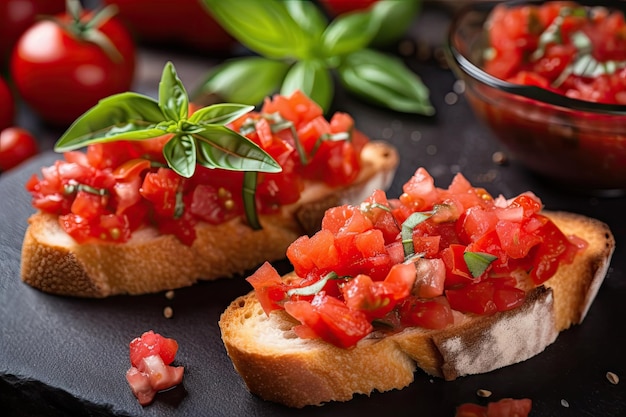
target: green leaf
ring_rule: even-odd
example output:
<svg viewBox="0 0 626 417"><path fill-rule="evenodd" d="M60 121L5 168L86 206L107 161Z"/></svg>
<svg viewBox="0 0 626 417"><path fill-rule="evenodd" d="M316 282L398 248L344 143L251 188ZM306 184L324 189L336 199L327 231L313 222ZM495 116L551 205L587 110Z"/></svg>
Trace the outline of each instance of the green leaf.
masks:
<svg viewBox="0 0 626 417"><path fill-rule="evenodd" d="M182 120L187 118L189 105L188 96L182 82L178 76L172 62L167 62L163 70L161 80L159 84L159 105L167 119L174 121Z"/></svg>
<svg viewBox="0 0 626 417"><path fill-rule="evenodd" d="M401 235L405 258L414 254L413 235L413 231L417 225L428 219L431 215L431 213L426 213L416 212L412 214L403 222L401 230Z"/></svg>
<svg viewBox="0 0 626 417"><path fill-rule="evenodd" d="M284 4L287 10L296 23L307 33L310 38L319 38L324 31L328 23L327 19L320 9L311 1L306 1L297 0L293 1L283 1Z"/></svg>
<svg viewBox="0 0 626 417"><path fill-rule="evenodd" d="M466 264L473 277L477 278L481 276L492 262L496 260L498 257L487 253L477 252L472 252L466 251L463 255Z"/></svg>
<svg viewBox="0 0 626 417"><path fill-rule="evenodd" d="M248 113L254 109L254 107L249 105L226 103L217 104L202 108L197 111L190 117L189 122L194 124L205 125L209 124L220 125L224 125L229 123Z"/></svg>
<svg viewBox="0 0 626 417"><path fill-rule="evenodd" d="M212 69L208 74L206 79L193 96L197 98L203 95L216 94L225 101L254 105L261 103L265 98L278 91L290 65L287 63L262 57L244 57L230 60Z"/></svg>
<svg viewBox="0 0 626 417"><path fill-rule="evenodd" d="M165 118L156 100L140 94L128 92L111 96L103 99L97 104L78 118L59 139L55 145L55 151L62 152L78 149L93 143L104 142L110 142L120 140L138 140L156 137L163 135L168 127L162 124Z"/></svg>
<svg viewBox="0 0 626 417"><path fill-rule="evenodd" d="M324 287L328 281L334 279L338 279L338 275L334 272L329 272L324 276L314 283L310 285L304 287L296 288L291 289L287 291L287 296L290 297L294 295L307 296L314 295L320 292Z"/></svg>
<svg viewBox="0 0 626 417"><path fill-rule="evenodd" d="M281 88L280 94L288 96L292 94L295 90L300 90L318 104L325 112L329 109L334 92L333 80L329 71L321 61L305 60L295 63L287 74Z"/></svg>
<svg viewBox="0 0 626 417"><path fill-rule="evenodd" d="M429 115L434 114L434 109L430 103L428 90L417 75L406 67L399 59L368 49L348 54L339 66L339 78L347 90L375 104L402 112Z"/></svg>
<svg viewBox="0 0 626 417"><path fill-rule="evenodd" d="M376 23L377 31L369 45L371 46L386 46L401 39L406 33L413 22L421 7L421 0L379 0L373 4L371 10L372 18Z"/></svg>
<svg viewBox="0 0 626 417"><path fill-rule="evenodd" d="M197 142L199 156L198 163L209 168L215 168L217 167L228 170L239 170L265 172L274 173L283 171L281 166L268 154L252 141L245 137L223 126L215 125L206 125L199 131L193 133L193 137Z"/></svg>
<svg viewBox="0 0 626 417"><path fill-rule="evenodd" d="M225 29L241 43L259 54L272 58L284 58L305 57L308 53L310 46L308 34L298 25L287 10L282 1L272 0L250 1L201 0L206 8L220 24Z"/></svg>
<svg viewBox="0 0 626 417"><path fill-rule="evenodd" d="M364 48L368 45L377 31L377 22L373 20L371 14L367 12L355 12L340 15L331 22L322 35L322 45L324 56L335 56L347 54Z"/></svg>
<svg viewBox="0 0 626 417"><path fill-rule="evenodd" d="M193 138L189 135L180 134L175 136L166 143L163 150L163 154L168 164L176 173L185 178L189 178L194 174L196 165L196 146Z"/></svg>

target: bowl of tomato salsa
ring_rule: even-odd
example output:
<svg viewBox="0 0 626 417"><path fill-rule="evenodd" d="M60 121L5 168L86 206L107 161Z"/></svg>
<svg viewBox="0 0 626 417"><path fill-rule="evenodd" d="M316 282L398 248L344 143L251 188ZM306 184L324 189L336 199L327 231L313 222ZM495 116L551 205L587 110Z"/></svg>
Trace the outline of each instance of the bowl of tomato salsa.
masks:
<svg viewBox="0 0 626 417"><path fill-rule="evenodd" d="M626 22L624 16L626 2L618 1L507 1L484 2L473 2L455 14L449 28L446 53L448 61L456 76L465 83L465 96L479 119L488 126L514 159L541 176L569 188L606 194L623 193L626 188Z"/></svg>

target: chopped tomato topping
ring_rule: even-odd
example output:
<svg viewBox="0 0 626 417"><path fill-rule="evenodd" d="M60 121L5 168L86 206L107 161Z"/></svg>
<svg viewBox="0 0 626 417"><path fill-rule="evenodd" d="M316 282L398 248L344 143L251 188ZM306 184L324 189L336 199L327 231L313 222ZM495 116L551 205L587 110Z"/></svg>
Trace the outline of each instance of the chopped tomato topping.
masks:
<svg viewBox="0 0 626 417"><path fill-rule="evenodd" d="M462 175L457 175L448 189L437 188L428 172L420 167L404 188L404 195L398 200L389 200L383 191L377 190L359 206L344 205L327 210L320 231L314 235L300 237L286 251L296 273L283 280L268 262L248 278L265 312L284 309L301 323L293 329L302 338L321 338L337 346L350 348L383 322L381 329L412 327L440 329L454 323L454 311L475 315L490 315L516 308L525 302L528 283L539 285L554 274L560 265L572 262L577 253L586 247L581 238L565 236L550 219L540 213L541 201L530 192L511 199L494 198L482 189L474 188Z"/></svg>
<svg viewBox="0 0 626 417"><path fill-rule="evenodd" d="M130 356L131 366L125 375L133 393L141 404L145 406L152 402L157 392L171 388L182 383L184 368L180 366L171 366L178 349L178 343L173 339L164 337L150 330L142 334L142 336L134 339L130 342Z"/></svg>
<svg viewBox="0 0 626 417"><path fill-rule="evenodd" d="M72 151L64 154L64 160L57 161L53 166L42 169L41 178L34 176L25 185L31 194L33 207L60 216L59 222L62 228L78 242L126 242L136 229L148 226L155 227L162 233L172 234L190 246L196 238L194 228L200 222L220 224L235 218L245 216L243 200L243 172L197 166L191 179L182 177L167 167L162 150L172 135L165 135L154 139L100 143L89 145L85 152ZM353 118L344 113L338 113L326 120L320 107L300 91L288 97L278 95L267 99L259 112L250 112L226 126L240 133L261 147L281 165L282 171L278 173L258 173L255 195L257 211L262 214L276 213L283 206L297 202L308 181L321 182L332 188L351 184L360 173L360 153L368 138L354 128ZM106 230L102 216L121 216L115 230Z"/></svg>
<svg viewBox="0 0 626 417"><path fill-rule="evenodd" d="M477 404L469 403L462 404L461 406L457 407L455 417L528 417L529 414L532 408L532 401L529 399L514 399L506 398L495 402L491 402L486 406L482 406Z"/></svg>

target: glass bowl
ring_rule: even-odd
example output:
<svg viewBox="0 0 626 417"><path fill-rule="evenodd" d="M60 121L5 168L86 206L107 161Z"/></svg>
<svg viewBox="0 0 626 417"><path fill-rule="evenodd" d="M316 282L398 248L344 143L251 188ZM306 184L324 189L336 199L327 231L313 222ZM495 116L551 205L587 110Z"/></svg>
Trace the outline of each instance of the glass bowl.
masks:
<svg viewBox="0 0 626 417"><path fill-rule="evenodd" d="M455 14L449 29L446 52L449 64L457 77L465 82L465 95L477 117L485 123L514 158L534 172L570 188L607 194L623 193L626 188L626 105L603 104L575 99L538 87L513 84L494 77L484 71L481 66L487 42L484 24L491 10L498 4L545 3L541 2L523 2L479 1L469 5ZM622 8L626 7L626 2L617 1L610 4ZM602 1L587 1L587 5L602 5Z"/></svg>

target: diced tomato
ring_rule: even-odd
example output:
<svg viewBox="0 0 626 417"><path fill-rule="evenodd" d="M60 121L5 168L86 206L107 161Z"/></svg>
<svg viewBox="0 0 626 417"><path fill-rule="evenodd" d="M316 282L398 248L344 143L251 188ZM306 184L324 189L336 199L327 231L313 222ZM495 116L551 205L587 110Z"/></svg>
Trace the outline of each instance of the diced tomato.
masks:
<svg viewBox="0 0 626 417"><path fill-rule="evenodd" d="M142 405L147 405L153 401L155 394L159 391L168 389L181 383L183 378L184 368L180 366L171 366L178 349L178 343L173 339L164 337L150 330L144 333L139 337L132 340L129 345L131 366L126 374L126 378L135 396Z"/></svg>
<svg viewBox="0 0 626 417"><path fill-rule="evenodd" d="M352 234L361 233L371 229L373 226L372 222L361 212L359 208L347 205L342 205L344 206L335 207L328 209L325 214L322 221L322 228L330 231L337 236L343 236L347 234Z"/></svg>
<svg viewBox="0 0 626 417"><path fill-rule="evenodd" d="M419 258L414 261L414 265L416 266L416 276L417 276L413 293L419 297L424 298L432 298L443 295L446 277L446 268L444 262L439 258L430 259L424 258Z"/></svg>
<svg viewBox="0 0 626 417"><path fill-rule="evenodd" d="M512 399L506 398L495 402L489 402L486 406L470 403L463 404L457 407L455 417L528 417L529 414L532 408L532 401L529 399Z"/></svg>
<svg viewBox="0 0 626 417"><path fill-rule="evenodd" d="M526 398L522 399L514 399L507 398L494 402L490 402L487 406L487 417L527 417L532 409L532 400Z"/></svg>
<svg viewBox="0 0 626 417"><path fill-rule="evenodd" d="M452 311L445 297L439 297L435 299L427 300L412 296L405 299L400 306L400 317L403 325L411 327L421 327L429 329L442 329L454 323L454 319Z"/></svg>
<svg viewBox="0 0 626 417"><path fill-rule="evenodd" d="M342 348L352 348L364 337L372 331L372 325L363 312L351 309L343 302L322 292L317 294L311 302L303 301L289 301L285 303L285 310L291 315L309 328L325 341Z"/></svg>
<svg viewBox="0 0 626 417"><path fill-rule="evenodd" d="M457 244L453 244L441 251L441 258L445 266L446 272L445 288L451 288L460 284L463 285L473 282L474 278L469 270L464 258L464 254L466 250L466 246Z"/></svg>
<svg viewBox="0 0 626 417"><path fill-rule="evenodd" d="M141 195L153 204L156 212L163 217L174 217L177 207L177 199L181 198L178 194L182 191L181 187L183 182L182 178L176 174L172 169L160 168L155 172L151 172L146 175L140 190Z"/></svg>
<svg viewBox="0 0 626 417"><path fill-rule="evenodd" d="M258 270L246 279L253 287L257 297L265 313L269 315L271 311L282 308L279 304L287 298L286 293L287 289L283 284L280 276L277 271L273 268L269 262L265 262Z"/></svg>
<svg viewBox="0 0 626 417"><path fill-rule="evenodd" d="M162 359L165 365L169 365L174 361L178 348L178 343L173 339L164 337L152 330L150 330L143 333L141 336L134 339L130 342L130 361L133 366L138 367L140 363L141 359L153 355L159 355Z"/></svg>
<svg viewBox="0 0 626 417"><path fill-rule="evenodd" d="M482 406L478 404L470 403L466 403L457 407L456 410L455 417L487 417L487 410L486 406Z"/></svg>
<svg viewBox="0 0 626 417"><path fill-rule="evenodd" d="M494 300L495 288L492 282L488 281L483 281L452 289L448 289L444 292L451 306L454 310L466 313L472 313L480 315L491 315L499 310Z"/></svg>

